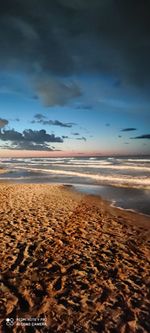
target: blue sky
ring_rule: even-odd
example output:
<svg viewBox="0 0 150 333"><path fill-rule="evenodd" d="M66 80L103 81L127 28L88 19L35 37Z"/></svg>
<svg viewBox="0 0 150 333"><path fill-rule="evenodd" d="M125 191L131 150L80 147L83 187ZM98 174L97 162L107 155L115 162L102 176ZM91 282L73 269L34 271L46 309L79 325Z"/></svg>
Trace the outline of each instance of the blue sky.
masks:
<svg viewBox="0 0 150 333"><path fill-rule="evenodd" d="M134 17L134 6L132 0L124 18L124 12L122 7L117 7L112 0L104 2L95 0L91 3L85 0L68 2L64 0L53 1L39 0L39 10L35 10L34 5L27 0L25 5L18 7L18 0L15 0L12 14L11 0L3 9L1 15L1 30L4 34L0 34L1 49L0 62L0 155L12 152L20 154L35 150L38 155L42 152L51 152L74 154L90 154L94 153L103 154L150 154L150 148L149 142L150 136L150 100L149 91L150 87L149 44L149 36L146 30L147 10L139 4L136 9L136 17ZM139 19L137 27L137 18Z"/></svg>
<svg viewBox="0 0 150 333"><path fill-rule="evenodd" d="M141 95L130 89L120 86L114 84L118 79L107 76L91 76L70 78L71 83L74 80L81 87L82 95L68 101L66 105L61 105L45 106L44 101L38 96L36 96L30 80L22 73L1 72L0 87L0 101L1 119L7 119L8 123L3 130L14 130L22 133L26 129L31 129L36 132L44 128L48 134L54 133L57 136L61 137L66 136L61 143L50 144L56 149L64 151L84 153L92 152L96 152L104 154L131 153L149 153L148 139L130 139L138 136L149 133L149 102L148 97ZM63 123L72 123L71 127L65 127L39 123L37 122L33 123L34 117L38 114L43 115L44 119L53 121L58 120ZM1 150L6 145L6 141L1 143ZM7 145L9 149L10 142L8 140ZM123 132L122 129L130 129ZM136 127L136 130L129 130Z"/></svg>

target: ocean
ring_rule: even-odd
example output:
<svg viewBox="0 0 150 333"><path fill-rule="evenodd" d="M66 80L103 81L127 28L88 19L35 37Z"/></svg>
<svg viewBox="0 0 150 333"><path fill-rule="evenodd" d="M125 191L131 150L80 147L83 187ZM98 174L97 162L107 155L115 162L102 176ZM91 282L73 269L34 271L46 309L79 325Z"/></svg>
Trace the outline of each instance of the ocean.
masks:
<svg viewBox="0 0 150 333"><path fill-rule="evenodd" d="M119 156L115 157L83 157L49 158L0 158L0 167L7 169L7 173L0 173L0 181L12 181L18 183L60 183L73 185L77 191L92 194L99 195L105 199L110 201L115 206L125 209L133 210L145 214L150 215L150 156L138 157L133 157L129 156L123 157Z"/></svg>

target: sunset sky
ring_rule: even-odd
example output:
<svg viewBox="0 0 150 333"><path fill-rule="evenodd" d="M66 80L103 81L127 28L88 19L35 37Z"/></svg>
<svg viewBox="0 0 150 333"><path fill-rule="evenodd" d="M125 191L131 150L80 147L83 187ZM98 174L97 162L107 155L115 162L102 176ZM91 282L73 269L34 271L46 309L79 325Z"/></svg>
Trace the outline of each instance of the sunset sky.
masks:
<svg viewBox="0 0 150 333"><path fill-rule="evenodd" d="M28 156L88 154L150 154L150 2L145 0L38 0L2 0L0 16L0 150L0 156Z"/></svg>

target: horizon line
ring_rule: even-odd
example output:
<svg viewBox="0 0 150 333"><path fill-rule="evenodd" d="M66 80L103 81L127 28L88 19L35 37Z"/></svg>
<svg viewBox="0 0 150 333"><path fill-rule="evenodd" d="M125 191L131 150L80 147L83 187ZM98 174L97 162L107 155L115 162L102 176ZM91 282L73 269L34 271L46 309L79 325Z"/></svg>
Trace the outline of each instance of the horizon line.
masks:
<svg viewBox="0 0 150 333"><path fill-rule="evenodd" d="M125 152L124 153L118 152L111 152L101 153L96 151L92 152L67 152L49 151L51 152L45 151L46 152L38 151L17 151L7 150L7 153L5 150L5 153L1 151L0 152L0 158L38 158L65 157L100 157L119 156L150 156L150 154L133 152L131 153L130 151L129 153Z"/></svg>

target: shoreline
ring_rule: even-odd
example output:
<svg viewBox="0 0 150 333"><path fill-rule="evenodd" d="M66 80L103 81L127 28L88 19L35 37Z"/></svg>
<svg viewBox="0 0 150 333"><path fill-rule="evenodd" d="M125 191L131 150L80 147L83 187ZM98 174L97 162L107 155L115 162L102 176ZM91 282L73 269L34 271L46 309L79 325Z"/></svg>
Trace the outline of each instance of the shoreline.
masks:
<svg viewBox="0 0 150 333"><path fill-rule="evenodd" d="M126 211L130 213L131 211L131 213L135 213L135 214L144 216L150 218L150 215L148 214L144 214L146 213L139 212L133 209L120 207L121 206L114 205L116 204L112 202L112 204L110 201L110 204L111 206L120 210Z"/></svg>
<svg viewBox="0 0 150 333"><path fill-rule="evenodd" d="M150 230L150 216L146 214L141 213L134 210L127 209L113 205L111 201L105 199L101 196L100 195L84 193L76 190L73 186L74 185L62 185L72 192L78 193L90 199L94 202L95 200L96 206L101 205L105 206L106 211L111 214L114 215L118 216L122 213L124 218L128 219L129 216L129 222L135 223L135 225L139 226L143 226L143 223L146 229Z"/></svg>
<svg viewBox="0 0 150 333"><path fill-rule="evenodd" d="M89 184L77 183L71 182L73 183L61 182L56 182L51 180L48 182L49 181L41 182L37 182L37 179L35 182L31 181L31 182L27 179L26 178L24 183L21 178L21 181L19 181L19 177L17 180L12 178L7 179L7 181L4 177L4 179L0 179L0 184L6 184L4 183L11 184L21 184L19 185L27 184L40 185L44 184L46 185L69 186L76 189L74 190L78 193L79 193L87 195L92 195L97 196L103 200L108 202L111 206L120 210L124 210L130 212L131 212L148 217L150 217L150 213L148 214L141 211L139 211L133 208L126 208L121 206L120 207L118 202L117 204L117 199L106 199L103 194L99 193L100 194L95 193L91 193L87 190L83 191L77 188L80 187L84 187L91 188L89 187L102 188L100 187L109 188L114 190L118 189L119 190L127 189L132 191L133 190L138 190L140 191L149 190L149 188L141 187L132 187L115 185L109 184L111 185L105 184ZM9 173L9 172L6 168L4 171L0 172L1 173Z"/></svg>
<svg viewBox="0 0 150 333"><path fill-rule="evenodd" d="M86 194L84 195L89 195L97 197L106 202L112 207L116 208L120 210L126 211L130 213L131 212L132 214L132 212L138 215L141 215L150 218L150 214L143 213L134 209L130 208L126 208L119 206L117 206L117 201L112 199L113 200L108 200L103 197L103 195L94 193L89 194L91 193L87 191L81 191L74 187L79 186L81 186L86 187L84 186L91 187L96 187L100 186L107 187L114 189L118 189L116 188L121 189L119 188L123 189L124 187L125 186L120 187L122 186L119 187L111 185L102 185L84 184L78 184L72 183L74 184L69 184L66 186L71 186L79 193ZM144 188L135 188L138 190L144 190ZM135 189L133 188L127 187L129 188L127 189Z"/></svg>
<svg viewBox="0 0 150 333"><path fill-rule="evenodd" d="M17 318L24 318L24 322L32 318L45 318L47 328L53 332L59 332L63 333L70 332L90 333L115 331L123 333L127 331L135 332L147 332L150 324L148 310L149 297L148 293L149 279L148 272L150 252L150 230L149 219L133 212L126 212L110 206L108 202L97 196L82 194L72 190L72 186L40 184L12 184L2 183L0 187L0 215L2 232L0 237L1 245L0 261L1 265L0 283L1 305L0 325L2 333L7 331L6 318L12 318L14 322L12 332L16 333L18 329ZM19 329L24 329L20 322Z"/></svg>

